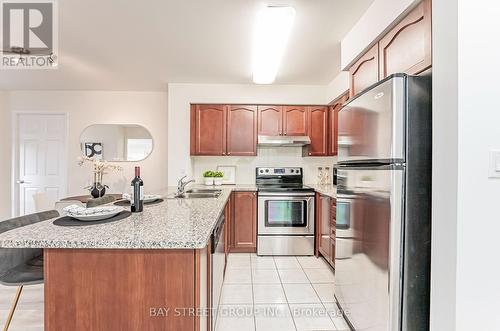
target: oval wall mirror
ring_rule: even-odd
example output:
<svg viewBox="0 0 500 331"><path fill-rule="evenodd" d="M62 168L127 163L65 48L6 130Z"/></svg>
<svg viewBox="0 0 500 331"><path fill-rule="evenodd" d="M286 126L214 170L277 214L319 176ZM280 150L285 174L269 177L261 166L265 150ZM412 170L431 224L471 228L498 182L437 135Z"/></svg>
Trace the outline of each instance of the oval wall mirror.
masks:
<svg viewBox="0 0 500 331"><path fill-rule="evenodd" d="M148 130L140 125L130 124L93 124L84 129L80 136L80 140L81 150L84 156L91 158L96 158L102 160L115 162L126 161L139 161L143 160L149 156L153 149L153 140L152 136Z"/></svg>

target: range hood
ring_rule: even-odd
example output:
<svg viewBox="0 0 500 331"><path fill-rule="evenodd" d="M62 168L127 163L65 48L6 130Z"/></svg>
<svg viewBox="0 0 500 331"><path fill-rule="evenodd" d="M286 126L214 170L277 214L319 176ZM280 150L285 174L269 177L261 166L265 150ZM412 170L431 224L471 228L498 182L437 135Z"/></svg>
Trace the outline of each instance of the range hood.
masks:
<svg viewBox="0 0 500 331"><path fill-rule="evenodd" d="M258 146L265 147L284 147L303 146L308 145L312 142L308 136L268 136L258 135Z"/></svg>

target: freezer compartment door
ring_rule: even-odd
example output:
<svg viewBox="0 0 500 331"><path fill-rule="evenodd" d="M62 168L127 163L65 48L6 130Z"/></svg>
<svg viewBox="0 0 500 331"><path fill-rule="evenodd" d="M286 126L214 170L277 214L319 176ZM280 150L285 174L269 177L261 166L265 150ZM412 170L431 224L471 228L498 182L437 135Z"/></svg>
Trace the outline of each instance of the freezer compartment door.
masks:
<svg viewBox="0 0 500 331"><path fill-rule="evenodd" d="M403 215L404 169L391 166L383 166L372 168L339 168L339 172L347 180L337 187L337 224L343 224L342 228L336 228L336 248L338 253L335 258L335 295L347 318L355 329L388 331L399 330L400 320L401 280L401 271Z"/></svg>
<svg viewBox="0 0 500 331"><path fill-rule="evenodd" d="M375 161L404 161L405 157L405 118L406 80L405 76L396 76L375 86L350 102L339 113L338 159L339 163Z"/></svg>

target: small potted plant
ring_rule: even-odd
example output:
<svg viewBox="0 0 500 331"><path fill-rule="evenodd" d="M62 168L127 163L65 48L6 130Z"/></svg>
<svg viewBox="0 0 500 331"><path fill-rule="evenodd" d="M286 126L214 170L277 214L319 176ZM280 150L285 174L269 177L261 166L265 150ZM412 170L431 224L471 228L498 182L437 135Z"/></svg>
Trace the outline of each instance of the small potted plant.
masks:
<svg viewBox="0 0 500 331"><path fill-rule="evenodd" d="M214 172L209 170L203 173L204 180L204 184L207 186L210 186L214 184Z"/></svg>
<svg viewBox="0 0 500 331"><path fill-rule="evenodd" d="M216 171L215 173L214 171L214 185L220 186L221 184L222 186L222 180L224 175L223 172Z"/></svg>

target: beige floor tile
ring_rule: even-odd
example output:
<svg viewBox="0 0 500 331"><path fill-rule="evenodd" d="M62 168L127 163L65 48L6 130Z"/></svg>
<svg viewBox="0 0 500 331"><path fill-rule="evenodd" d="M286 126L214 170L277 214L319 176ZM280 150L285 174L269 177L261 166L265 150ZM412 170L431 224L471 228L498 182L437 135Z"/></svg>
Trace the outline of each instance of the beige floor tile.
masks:
<svg viewBox="0 0 500 331"><path fill-rule="evenodd" d="M276 269L276 265L275 265L273 257L257 257L251 259L251 267L254 269Z"/></svg>
<svg viewBox="0 0 500 331"><path fill-rule="evenodd" d="M288 256L290 257L274 257L275 263L277 268L280 269L301 269L301 266L298 261L296 257L292 256Z"/></svg>
<svg viewBox="0 0 500 331"><path fill-rule="evenodd" d="M280 284L280 280L276 269L252 269L252 280L253 284Z"/></svg>
<svg viewBox="0 0 500 331"><path fill-rule="evenodd" d="M330 318L326 310L322 304L290 304L290 308L296 327L298 331L325 330L337 330L334 324Z"/></svg>
<svg viewBox="0 0 500 331"><path fill-rule="evenodd" d="M283 284L284 289L287 300L290 304L294 304L298 303L303 304L310 304L321 303L320 299L311 285L312 284Z"/></svg>
<svg viewBox="0 0 500 331"><path fill-rule="evenodd" d="M334 276L333 272L329 269L307 269L305 268L303 269L311 283L333 283L334 281Z"/></svg>
<svg viewBox="0 0 500 331"><path fill-rule="evenodd" d="M292 283L296 283L300 284L309 283L309 281L306 275L302 269L279 269L278 271L281 281L283 284Z"/></svg>
<svg viewBox="0 0 500 331"><path fill-rule="evenodd" d="M336 301L334 295L334 284L332 283L320 283L318 284L312 284L313 287L323 303L331 303Z"/></svg>
<svg viewBox="0 0 500 331"><path fill-rule="evenodd" d="M286 297L283 289L281 284L253 284L253 288L254 302L256 304L272 304L287 303Z"/></svg>
<svg viewBox="0 0 500 331"><path fill-rule="evenodd" d="M252 279L250 269L227 269L225 275L224 284L250 284L252 283Z"/></svg>
<svg viewBox="0 0 500 331"><path fill-rule="evenodd" d="M241 304L253 304L252 285L250 284L225 284L222 289L221 299L220 300L220 304L224 305Z"/></svg>
<svg viewBox="0 0 500 331"><path fill-rule="evenodd" d="M280 304L278 305L255 305L254 309L255 315L256 331L295 331L296 329L289 308L287 304Z"/></svg>
<svg viewBox="0 0 500 331"><path fill-rule="evenodd" d="M255 320L252 305L224 305L220 307L219 312L216 323L216 331L255 331Z"/></svg>
<svg viewBox="0 0 500 331"><path fill-rule="evenodd" d="M297 259L300 264L302 268L306 268L311 269L316 268L331 269L327 262L325 262L323 258L317 258L314 256L298 256Z"/></svg>

